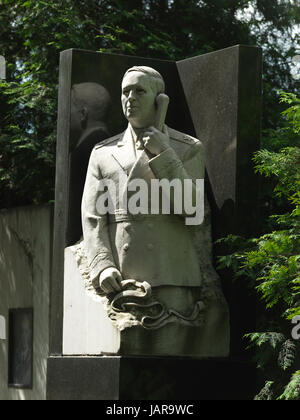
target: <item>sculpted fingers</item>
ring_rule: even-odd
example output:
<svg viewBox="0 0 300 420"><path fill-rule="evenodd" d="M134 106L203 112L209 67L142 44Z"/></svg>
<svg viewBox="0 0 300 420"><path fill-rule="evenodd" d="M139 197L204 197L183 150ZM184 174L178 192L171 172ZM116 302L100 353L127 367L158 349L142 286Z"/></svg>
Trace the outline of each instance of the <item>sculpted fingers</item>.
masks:
<svg viewBox="0 0 300 420"><path fill-rule="evenodd" d="M105 278L100 282L100 286L104 293L109 294L113 292L114 290L111 284L111 282L110 278Z"/></svg>
<svg viewBox="0 0 300 420"><path fill-rule="evenodd" d="M160 132L155 127L151 126L146 129L143 134L143 138L146 138L151 139L157 136Z"/></svg>
<svg viewBox="0 0 300 420"><path fill-rule="evenodd" d="M157 136L152 126L145 131L143 135L143 139L144 147L148 150L153 154L159 154L160 152L159 141L157 138Z"/></svg>
<svg viewBox="0 0 300 420"><path fill-rule="evenodd" d="M148 127L144 132L144 135L152 135L158 130L153 126Z"/></svg>
<svg viewBox="0 0 300 420"><path fill-rule="evenodd" d="M154 127L150 127L144 132L143 137L144 146L152 153L157 155L159 154L168 148L170 144L170 140L167 132L164 132L164 133L160 131Z"/></svg>
<svg viewBox="0 0 300 420"><path fill-rule="evenodd" d="M121 274L118 269L112 268L108 268L102 272L99 279L99 283L102 290L107 294L117 292L121 290L121 282L122 278Z"/></svg>
<svg viewBox="0 0 300 420"><path fill-rule="evenodd" d="M142 140L144 147L146 147L146 149L149 144L150 140L150 136L144 136Z"/></svg>
<svg viewBox="0 0 300 420"><path fill-rule="evenodd" d="M121 290L121 286L119 282L113 277L111 277L110 280L110 287L111 287L113 292L117 291L117 292Z"/></svg>
<svg viewBox="0 0 300 420"><path fill-rule="evenodd" d="M111 293L117 292L121 290L121 285L119 281L116 278L112 277L106 277L108 278L104 278L101 282L100 285L103 291L108 294Z"/></svg>
<svg viewBox="0 0 300 420"><path fill-rule="evenodd" d="M153 137L154 133L153 132L148 130L149 131L145 131L143 134L142 139L144 143L145 145L145 143L151 141L149 140Z"/></svg>
<svg viewBox="0 0 300 420"><path fill-rule="evenodd" d="M114 288L114 290L119 291L121 290L121 284L122 278L121 273L117 270L115 270L112 276L112 284Z"/></svg>

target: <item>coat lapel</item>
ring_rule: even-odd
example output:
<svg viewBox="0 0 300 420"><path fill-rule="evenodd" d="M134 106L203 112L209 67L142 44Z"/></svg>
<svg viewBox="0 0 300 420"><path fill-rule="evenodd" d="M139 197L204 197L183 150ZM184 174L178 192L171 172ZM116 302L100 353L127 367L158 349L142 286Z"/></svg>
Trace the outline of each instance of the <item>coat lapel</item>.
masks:
<svg viewBox="0 0 300 420"><path fill-rule="evenodd" d="M128 176L128 183L135 179L139 178L144 180L148 182L152 179L156 178L155 177L149 165L149 158L146 151L144 149L143 151L135 162Z"/></svg>
<svg viewBox="0 0 300 420"><path fill-rule="evenodd" d="M141 178L147 181L155 177L149 166L149 158L146 151L144 149L137 160L135 157L130 129L129 127L128 127L119 141L113 152L112 151L112 156L119 165L122 170L126 173L128 178L126 182L129 182L136 178Z"/></svg>
<svg viewBox="0 0 300 420"><path fill-rule="evenodd" d="M112 151L112 156L117 163L118 163L120 167L126 174L128 176L135 162L135 158L131 140L131 134L129 128L127 128L127 129L123 134L113 152Z"/></svg>

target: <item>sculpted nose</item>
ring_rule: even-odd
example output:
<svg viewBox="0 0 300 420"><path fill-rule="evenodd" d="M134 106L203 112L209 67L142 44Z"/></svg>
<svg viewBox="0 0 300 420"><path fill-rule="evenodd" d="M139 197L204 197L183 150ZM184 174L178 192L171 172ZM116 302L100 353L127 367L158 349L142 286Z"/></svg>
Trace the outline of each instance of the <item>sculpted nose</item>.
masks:
<svg viewBox="0 0 300 420"><path fill-rule="evenodd" d="M133 100L131 99L135 99L135 96L133 90L132 90L129 92L128 99Z"/></svg>

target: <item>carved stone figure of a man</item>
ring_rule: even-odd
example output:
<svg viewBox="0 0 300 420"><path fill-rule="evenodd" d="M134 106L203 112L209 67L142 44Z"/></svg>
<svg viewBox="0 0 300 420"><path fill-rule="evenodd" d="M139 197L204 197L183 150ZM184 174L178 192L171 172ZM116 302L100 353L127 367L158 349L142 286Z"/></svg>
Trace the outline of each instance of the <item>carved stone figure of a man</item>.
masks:
<svg viewBox="0 0 300 420"><path fill-rule="evenodd" d="M111 101L108 91L102 86L96 83L81 83L72 86L71 95L71 136L72 148L82 148L82 144L87 149L99 142L103 137L103 135L108 135L108 131L104 121L105 121L106 117Z"/></svg>
<svg viewBox="0 0 300 420"><path fill-rule="evenodd" d="M129 124L125 132L109 139L95 147L91 155L82 202L82 218L85 250L93 283L107 298L114 307L115 297L126 298L125 290L133 298L125 300L125 310L129 312L128 324L132 340L138 340L137 330L147 338L151 333L153 348L141 352L154 354L156 345L158 354L226 355L228 344L228 310L219 287L211 286L214 292L210 294L209 285L217 284L216 275L211 266L210 256L211 240L209 234L185 223L187 215L183 205L181 213L174 210L177 196L170 194L170 214L165 214L159 205L159 212L151 212L151 196L149 192L148 211L132 215L124 205L123 196L127 195L126 204L136 192L130 187L137 180L142 180L151 189L151 181L156 180L179 180L183 194L190 193L193 205L197 205L197 180L204 178L204 166L202 144L198 140L162 125L161 129L157 128L159 107L158 98L165 90L163 78L157 71L148 67L133 67L125 73L122 83L122 105L124 114ZM113 181L117 192L113 210L106 214L101 214L97 205L105 190L98 186L105 180ZM219 350L212 349L212 334L220 333L224 336L224 325L226 338L217 338L222 342ZM190 182L188 192L185 183L188 179ZM210 300L217 302L217 306L210 305ZM144 346L150 346L145 337ZM135 299L142 295L144 300ZM214 332L206 331L214 328ZM118 318L118 308L115 313Z"/></svg>

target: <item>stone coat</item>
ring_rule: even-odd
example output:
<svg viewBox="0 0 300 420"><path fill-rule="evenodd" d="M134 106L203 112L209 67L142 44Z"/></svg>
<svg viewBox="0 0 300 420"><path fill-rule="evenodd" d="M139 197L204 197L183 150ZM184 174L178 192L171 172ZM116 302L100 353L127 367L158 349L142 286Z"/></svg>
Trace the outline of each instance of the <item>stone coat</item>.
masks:
<svg viewBox="0 0 300 420"><path fill-rule="evenodd" d="M132 151L132 145L128 139L128 128L124 133L111 138L95 147L91 155L86 180L82 203L82 217L84 244L89 264L92 280L96 279L103 270L109 267L115 267L119 269L124 279L132 279L140 281L147 281L152 287L161 286L191 286L196 287L201 285L202 278L199 261L193 240L193 227L185 225L186 214L174 215L157 214L133 215L127 213L118 201L113 215L100 215L96 208L97 201L103 192L99 191L99 183L104 180L114 180L117 192L126 191L129 183L135 179L143 179L149 184L152 179L167 179L171 181L175 179L190 179L195 180L204 178L204 167L203 150L201 142L191 137L169 128L170 147L158 156L150 156L144 149L136 159Z"/></svg>

